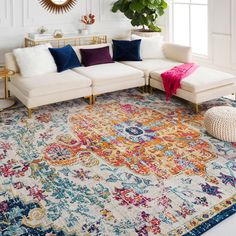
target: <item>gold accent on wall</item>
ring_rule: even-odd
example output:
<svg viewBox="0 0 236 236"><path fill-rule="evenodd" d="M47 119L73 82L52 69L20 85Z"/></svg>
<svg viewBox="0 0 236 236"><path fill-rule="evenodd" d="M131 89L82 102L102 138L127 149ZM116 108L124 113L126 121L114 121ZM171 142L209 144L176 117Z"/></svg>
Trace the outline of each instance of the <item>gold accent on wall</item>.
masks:
<svg viewBox="0 0 236 236"><path fill-rule="evenodd" d="M60 13L64 13L69 11L76 5L77 1L78 0L66 0L62 1L52 0L39 0L40 4L47 10L51 13L60 14Z"/></svg>

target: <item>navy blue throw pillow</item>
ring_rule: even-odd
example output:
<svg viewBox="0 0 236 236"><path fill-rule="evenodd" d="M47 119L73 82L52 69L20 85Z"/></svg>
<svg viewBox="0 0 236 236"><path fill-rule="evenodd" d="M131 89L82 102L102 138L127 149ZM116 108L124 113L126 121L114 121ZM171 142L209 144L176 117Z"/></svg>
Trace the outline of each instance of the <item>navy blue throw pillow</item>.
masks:
<svg viewBox="0 0 236 236"><path fill-rule="evenodd" d="M81 64L75 52L71 46L72 45L68 45L62 48L49 48L49 50L54 59L55 62L57 67L57 71L60 72L77 67L80 67L81 65Z"/></svg>
<svg viewBox="0 0 236 236"><path fill-rule="evenodd" d="M142 61L140 54L140 51L141 39L136 40L131 41L125 40L113 40L113 60L116 61Z"/></svg>

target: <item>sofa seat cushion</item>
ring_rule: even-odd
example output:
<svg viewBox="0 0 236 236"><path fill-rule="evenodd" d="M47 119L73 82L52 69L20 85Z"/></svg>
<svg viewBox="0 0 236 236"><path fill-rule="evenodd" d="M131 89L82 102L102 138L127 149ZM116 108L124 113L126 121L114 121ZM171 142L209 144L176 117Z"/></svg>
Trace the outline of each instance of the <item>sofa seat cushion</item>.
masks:
<svg viewBox="0 0 236 236"><path fill-rule="evenodd" d="M126 65L116 62L115 63L105 64L96 65L88 67L80 67L72 69L76 72L86 76L92 80L93 86L98 86L110 83L114 83L118 82L119 83L123 81L131 80L143 77L144 75L142 71L136 69Z"/></svg>
<svg viewBox="0 0 236 236"><path fill-rule="evenodd" d="M146 59L142 61L122 61L123 64L130 66L137 69L141 70L145 73L145 77L149 77L151 71L168 68L176 66L182 64L175 61L173 61L166 59Z"/></svg>
<svg viewBox="0 0 236 236"><path fill-rule="evenodd" d="M68 70L61 73L52 73L45 75L41 76L37 76L30 78L29 77L25 78L21 77L18 73L11 79L11 83L21 91L25 96L30 97L42 96L51 94L56 93L64 92L65 91L78 89L90 87L92 82L91 81L91 80L73 71L69 70Z"/></svg>
<svg viewBox="0 0 236 236"><path fill-rule="evenodd" d="M181 88L192 93L197 93L208 90L224 86L231 84L236 83L236 76L234 75L219 71L209 68L203 67L199 67L196 71L189 76L185 78L181 81ZM161 74L162 73L171 68L170 66L170 68L158 70L151 72L151 78L156 79L154 80L162 81Z"/></svg>

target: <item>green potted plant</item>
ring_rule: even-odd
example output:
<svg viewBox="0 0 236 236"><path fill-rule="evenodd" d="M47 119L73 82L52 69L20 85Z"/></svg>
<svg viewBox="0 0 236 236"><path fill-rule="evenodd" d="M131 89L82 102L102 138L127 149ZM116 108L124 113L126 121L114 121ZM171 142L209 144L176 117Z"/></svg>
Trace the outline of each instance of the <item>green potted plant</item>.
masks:
<svg viewBox="0 0 236 236"><path fill-rule="evenodd" d="M157 22L158 18L164 14L165 10L168 6L168 5L165 0L118 0L113 4L112 8L112 12L114 12L115 13L119 11L123 13L127 18L131 20L132 27L133 26L143 26L141 27L143 28L138 31L145 32L161 32L161 28L157 26Z"/></svg>

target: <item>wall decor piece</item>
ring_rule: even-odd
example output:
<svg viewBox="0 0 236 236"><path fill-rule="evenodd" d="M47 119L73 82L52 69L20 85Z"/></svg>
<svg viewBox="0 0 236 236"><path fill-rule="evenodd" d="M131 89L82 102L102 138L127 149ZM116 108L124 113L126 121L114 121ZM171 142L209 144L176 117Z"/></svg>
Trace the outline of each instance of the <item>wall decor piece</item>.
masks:
<svg viewBox="0 0 236 236"><path fill-rule="evenodd" d="M47 10L52 13L56 13L57 14L67 12L73 8L76 4L77 0L39 0L40 4Z"/></svg>

